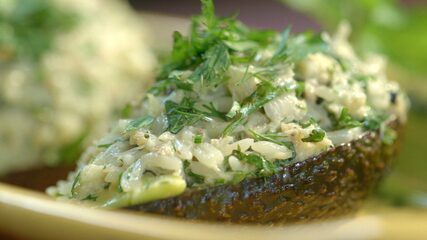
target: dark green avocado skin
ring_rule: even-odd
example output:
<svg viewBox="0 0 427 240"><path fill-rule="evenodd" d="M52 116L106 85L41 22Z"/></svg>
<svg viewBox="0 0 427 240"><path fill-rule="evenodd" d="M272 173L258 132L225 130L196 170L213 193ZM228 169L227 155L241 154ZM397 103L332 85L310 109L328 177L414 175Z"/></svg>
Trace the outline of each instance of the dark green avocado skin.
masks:
<svg viewBox="0 0 427 240"><path fill-rule="evenodd" d="M336 147L315 157L284 167L279 173L267 178L259 178L247 179L235 185L224 185L203 189L188 189L181 195L171 198L151 202L140 205L129 207L129 209L189 219L242 223L279 224L322 219L340 216L352 213L358 209L363 201L377 184L389 167L390 161L396 154L399 147L400 137L391 145L385 145L377 132L370 132L359 139ZM389 125L400 134L401 124L395 121Z"/></svg>

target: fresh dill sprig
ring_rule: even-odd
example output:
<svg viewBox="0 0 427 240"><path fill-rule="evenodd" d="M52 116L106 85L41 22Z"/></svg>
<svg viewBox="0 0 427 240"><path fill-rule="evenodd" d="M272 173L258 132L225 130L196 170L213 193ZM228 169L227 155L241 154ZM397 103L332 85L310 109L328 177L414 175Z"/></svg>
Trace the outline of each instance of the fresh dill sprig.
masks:
<svg viewBox="0 0 427 240"><path fill-rule="evenodd" d="M239 159L241 161L247 163L256 167L256 175L261 177L264 176L270 176L278 171L278 166L271 162L265 159L263 156L253 153L246 154L238 150L233 150L232 155Z"/></svg>
<svg viewBox="0 0 427 240"><path fill-rule="evenodd" d="M281 135L278 133L266 133L264 134L258 133L252 130L249 130L249 134L250 133L252 138L257 141L267 141L280 145L284 146L290 149L293 149L292 142L285 136Z"/></svg>
<svg viewBox="0 0 427 240"><path fill-rule="evenodd" d="M183 127L194 124L205 117L205 113L199 110L194 107L195 101L187 97L185 97L179 104L169 100L165 102L165 105L167 120L168 121L167 130L175 134L179 132Z"/></svg>
<svg viewBox="0 0 427 240"><path fill-rule="evenodd" d="M128 132L142 128L148 127L149 126L154 122L154 118L150 116L147 115L140 118L135 119L129 122L130 123L126 126L124 131L127 132Z"/></svg>

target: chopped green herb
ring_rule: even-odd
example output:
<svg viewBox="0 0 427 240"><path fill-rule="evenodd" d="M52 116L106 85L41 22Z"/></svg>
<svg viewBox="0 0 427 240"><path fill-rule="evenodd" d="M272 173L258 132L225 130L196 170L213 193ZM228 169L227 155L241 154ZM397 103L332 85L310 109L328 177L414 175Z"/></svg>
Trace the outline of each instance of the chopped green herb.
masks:
<svg viewBox="0 0 427 240"><path fill-rule="evenodd" d="M282 69L282 67L278 67L277 65L272 65L274 66L260 67L258 71L252 73L252 76L264 81L273 81L277 78L279 74Z"/></svg>
<svg viewBox="0 0 427 240"><path fill-rule="evenodd" d="M267 177L265 176L270 176L278 171L278 169L276 165L270 162L260 155L254 154L256 153L245 154L238 150L234 150L232 154L240 160L256 167L257 169L257 175L260 176Z"/></svg>
<svg viewBox="0 0 427 240"><path fill-rule="evenodd" d="M131 104L126 104L123 108L120 113L121 118L129 118L131 117L133 112L133 108Z"/></svg>
<svg viewBox="0 0 427 240"><path fill-rule="evenodd" d="M117 187L117 191L120 193L124 192L122 187L121 184L121 180L124 172L122 172L119 174L118 181L119 183Z"/></svg>
<svg viewBox="0 0 427 240"><path fill-rule="evenodd" d="M193 82L192 82L187 79L180 79L176 76L168 76L170 77L163 80L158 80L154 86L150 88L148 92L153 94L156 95L162 94L166 94L176 89L179 89L187 91L193 91Z"/></svg>
<svg viewBox="0 0 427 240"><path fill-rule="evenodd" d="M248 131L250 132L252 137L257 141L267 141L280 145L284 146L290 149L293 149L292 143L287 137L283 136L278 133L271 133L261 134L251 130Z"/></svg>
<svg viewBox="0 0 427 240"><path fill-rule="evenodd" d="M395 141L397 137L397 135L396 131L391 128L387 126L386 126L383 131L383 133L382 140L384 144L388 145L392 145Z"/></svg>
<svg viewBox="0 0 427 240"><path fill-rule="evenodd" d="M362 123L355 119L353 119L349 113L347 108L343 108L341 112L340 116L336 123L336 129L344 129L358 127L362 125Z"/></svg>
<svg viewBox="0 0 427 240"><path fill-rule="evenodd" d="M96 201L98 197L98 196L90 194L81 200L83 200L83 201L87 200L88 201Z"/></svg>
<svg viewBox="0 0 427 240"><path fill-rule="evenodd" d="M243 53L241 52L233 54L230 57L232 63L235 64L249 64L253 63L257 55L257 51L255 50L248 53Z"/></svg>
<svg viewBox="0 0 427 240"><path fill-rule="evenodd" d="M382 129L382 139L385 144L390 145L394 142L397 136L397 133L391 128L385 124L386 121L388 117L384 114L375 114L366 118L363 122L363 126L366 130L375 131Z"/></svg>
<svg viewBox="0 0 427 240"><path fill-rule="evenodd" d="M328 54L332 57L337 61L343 71L346 72L351 68L351 65L350 61L341 57L336 55L337 54Z"/></svg>
<svg viewBox="0 0 427 240"><path fill-rule="evenodd" d="M107 148L111 146L112 145L118 141L115 141L110 143L97 145L98 148Z"/></svg>
<svg viewBox="0 0 427 240"><path fill-rule="evenodd" d="M233 177L231 181L232 184L237 184L244 180L248 174L245 173L240 171L236 171L233 173Z"/></svg>
<svg viewBox="0 0 427 240"><path fill-rule="evenodd" d="M295 91L296 97L301 98L303 97L305 90L305 82L299 81L297 83L297 88L296 86Z"/></svg>
<svg viewBox="0 0 427 240"><path fill-rule="evenodd" d="M325 131L324 131L320 129L314 129L310 134L308 137L301 139L303 142L319 142L323 140L325 136Z"/></svg>
<svg viewBox="0 0 427 240"><path fill-rule="evenodd" d="M205 115L202 111L198 110L194 107L195 101L187 97L185 97L179 104L169 100L165 102L165 106L168 124L167 130L175 134L179 132L183 127L194 124L205 117Z"/></svg>
<svg viewBox="0 0 427 240"><path fill-rule="evenodd" d="M387 118L387 116L382 114L376 114L368 117L363 121L363 127L368 130L375 131L379 129Z"/></svg>
<svg viewBox="0 0 427 240"><path fill-rule="evenodd" d="M204 113L208 116L212 117L216 117L225 121L227 121L229 119L226 113L221 112L214 107L213 103L209 103L209 105L203 105L203 107L207 109L209 112Z"/></svg>
<svg viewBox="0 0 427 240"><path fill-rule="evenodd" d="M192 172L190 169L190 162L188 161L184 161L184 170L186 174L186 175L189 179L190 184L203 184L205 181L205 177Z"/></svg>
<svg viewBox="0 0 427 240"><path fill-rule="evenodd" d="M217 185L221 185L225 183L226 182L225 179L221 178L217 179L215 179L214 184Z"/></svg>
<svg viewBox="0 0 427 240"><path fill-rule="evenodd" d="M306 128L312 125L315 125L319 123L315 120L315 119L311 117L309 120L303 122L299 122L299 124L302 128Z"/></svg>
<svg viewBox="0 0 427 240"><path fill-rule="evenodd" d="M194 143L197 144L198 144L202 143L203 139L203 135L199 134L195 135L194 139Z"/></svg>
<svg viewBox="0 0 427 240"><path fill-rule="evenodd" d="M72 182L71 192L71 196L73 197L77 195L76 190L77 187L80 183L80 179L81 171L79 171L74 179L73 184Z"/></svg>
<svg viewBox="0 0 427 240"><path fill-rule="evenodd" d="M143 116L143 117L136 119L132 120L126 127L124 131L127 132L139 129L148 127L149 126L154 122L154 118L150 116Z"/></svg>
<svg viewBox="0 0 427 240"><path fill-rule="evenodd" d="M204 183L205 179L205 177L201 175L194 173L190 170L186 172L187 176L192 180L189 180L193 183L200 184Z"/></svg>

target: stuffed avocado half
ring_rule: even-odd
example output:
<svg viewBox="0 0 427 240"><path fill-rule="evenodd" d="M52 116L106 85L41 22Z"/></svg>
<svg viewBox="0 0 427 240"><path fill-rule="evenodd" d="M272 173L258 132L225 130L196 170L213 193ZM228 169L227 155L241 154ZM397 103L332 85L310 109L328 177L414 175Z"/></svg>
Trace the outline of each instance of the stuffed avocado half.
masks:
<svg viewBox="0 0 427 240"><path fill-rule="evenodd" d="M217 18L211 1L205 0L202 4L202 14L192 18L191 33L186 37L174 32L174 45L171 55L148 94L139 105L128 109L130 118L120 120L111 131L86 151L80 160L77 168L68 178L46 191L59 199L92 203L98 206L116 208L136 206L135 209L189 218L243 222L280 222L311 218L309 212L316 217L352 210L378 180L395 149L399 127L406 121L407 99L396 83L389 81L385 74L385 61L376 55L363 59L357 57L347 41L348 29L344 25L336 35L305 33L293 35L287 27L282 33L266 30L256 30L248 28L234 18ZM309 206L316 206L317 211L311 211Z"/></svg>

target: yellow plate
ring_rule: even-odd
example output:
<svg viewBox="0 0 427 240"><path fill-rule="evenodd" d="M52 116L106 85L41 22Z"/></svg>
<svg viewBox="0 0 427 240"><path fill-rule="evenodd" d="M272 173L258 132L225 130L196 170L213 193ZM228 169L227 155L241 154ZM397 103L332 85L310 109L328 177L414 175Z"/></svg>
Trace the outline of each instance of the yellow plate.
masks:
<svg viewBox="0 0 427 240"><path fill-rule="evenodd" d="M384 208L369 208L354 218L327 222L287 226L259 226L237 225L190 221L153 215L123 211L111 211L95 209L77 205L55 201L44 194L0 183L0 231L14 236L19 236L34 239L154 239L180 239L184 240L199 239L219 239L223 240L234 239L256 240L265 239L400 239L427 239L427 211L412 209L406 209L400 210Z"/></svg>
<svg viewBox="0 0 427 240"><path fill-rule="evenodd" d="M232 239L258 240L264 239L370 239L379 237L381 233L381 222L379 218L372 216L359 216L350 220L344 219L332 222L326 222L315 224L296 225L284 227L260 226L247 226L189 221L146 214L136 214L131 212L98 210L76 205L54 201L43 194L0 183L0 231L15 236L19 236L34 239L172 239L190 240L195 239L219 239L223 240Z"/></svg>

